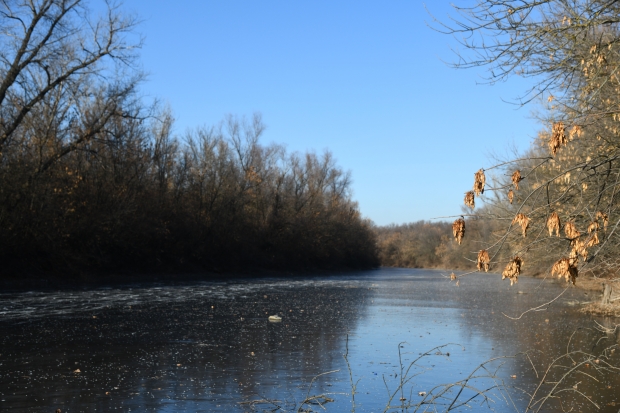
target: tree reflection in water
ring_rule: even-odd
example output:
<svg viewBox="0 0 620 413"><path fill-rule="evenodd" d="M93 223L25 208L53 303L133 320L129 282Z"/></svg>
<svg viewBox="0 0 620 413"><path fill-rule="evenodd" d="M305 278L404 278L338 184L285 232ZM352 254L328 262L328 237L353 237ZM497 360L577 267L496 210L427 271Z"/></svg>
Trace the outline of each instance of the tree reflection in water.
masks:
<svg viewBox="0 0 620 413"><path fill-rule="evenodd" d="M275 407L242 402L277 399L281 409L292 409L309 396L322 395L335 400L325 406L329 411L351 411L351 379L343 355L347 350L353 381L357 383L356 412L382 411L392 393L392 405L430 400L442 390L437 385L462 381L486 359L529 351L529 358L497 359L505 366L495 375L512 387L533 389L545 371L540 368L565 351L572 336L571 350L585 349L595 354L608 345L594 329L591 319L578 315L568 300L584 300L582 291L573 289L546 312L533 312L517 322L507 319L501 312L517 312L542 302L562 290L556 285L524 277L515 289L501 283L501 277L489 274L467 276L457 287L437 271L393 269L384 269L334 277L238 280L228 282L195 284L0 295L0 407L32 412L67 411L240 411ZM597 382L581 379L576 388L604 408L609 403L620 403L613 390L620 386L617 374L596 373ZM407 375L402 369L433 347L448 343L460 343L452 348L437 350L419 360ZM512 402L519 411L524 411L529 399L516 394ZM505 400L493 399L495 409L509 410ZM279 323L270 323L267 316L277 314L284 319ZM618 365L618 352L608 355L610 363ZM446 399L459 393L455 385L445 394ZM404 377L409 377L403 392L397 391ZM578 406L588 409L583 398Z"/></svg>

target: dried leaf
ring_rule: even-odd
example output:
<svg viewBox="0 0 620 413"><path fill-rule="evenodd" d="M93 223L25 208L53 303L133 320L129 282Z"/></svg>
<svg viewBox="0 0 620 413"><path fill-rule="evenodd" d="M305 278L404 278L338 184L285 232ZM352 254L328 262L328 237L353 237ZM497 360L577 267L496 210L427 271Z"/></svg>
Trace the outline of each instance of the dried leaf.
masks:
<svg viewBox="0 0 620 413"><path fill-rule="evenodd" d="M586 244L587 247L591 247L600 243L597 232L593 232L595 233L592 235L591 235Z"/></svg>
<svg viewBox="0 0 620 413"><path fill-rule="evenodd" d="M470 192L466 192L465 195L464 201L465 205L473 209L475 208L474 192L472 191L468 191Z"/></svg>
<svg viewBox="0 0 620 413"><path fill-rule="evenodd" d="M450 279L453 281L457 279L457 275L456 277L455 273L452 272L450 276Z"/></svg>
<svg viewBox="0 0 620 413"><path fill-rule="evenodd" d="M578 275L578 270L574 263L568 258L564 257L557 261L553 266L551 272L552 276L557 274L558 278L564 277L568 283L570 280L574 286L575 282Z"/></svg>
<svg viewBox="0 0 620 413"><path fill-rule="evenodd" d="M512 175L512 178L511 178L516 190L519 190L519 183L523 178L521 177L520 170L516 170Z"/></svg>
<svg viewBox="0 0 620 413"><path fill-rule="evenodd" d="M480 250L478 254L477 261L477 267L480 272L483 268L486 273L489 269L490 259L488 252L485 250Z"/></svg>
<svg viewBox="0 0 620 413"><path fill-rule="evenodd" d="M475 194L475 195L479 196L484 193L484 189L486 180L485 176L484 171L485 170L481 169L475 173L473 190Z"/></svg>
<svg viewBox="0 0 620 413"><path fill-rule="evenodd" d="M579 256L577 252L576 252L573 248L569 254L569 263L572 265L576 265L578 264Z"/></svg>
<svg viewBox="0 0 620 413"><path fill-rule="evenodd" d="M461 245L462 239L464 237L465 231L465 222L463 218L458 218L460 219L455 220L452 226L453 234L458 244Z"/></svg>
<svg viewBox="0 0 620 413"><path fill-rule="evenodd" d="M557 213L556 212L552 212L548 218L547 223L547 227L549 232L549 236L552 236L554 231L556 232L556 236L560 237L560 230L561 222L559 217Z"/></svg>
<svg viewBox="0 0 620 413"><path fill-rule="evenodd" d="M549 143L549 147L551 152L554 157L559 148L567 143L567 139L565 134L565 130L563 122L558 122L553 124L552 129L552 134Z"/></svg>
<svg viewBox="0 0 620 413"><path fill-rule="evenodd" d="M512 225L516 223L520 225L522 229L522 233L523 237L525 237L529 226L530 219L525 215L521 213L518 213L515 217L512 222Z"/></svg>
<svg viewBox="0 0 620 413"><path fill-rule="evenodd" d="M581 137L582 133L583 133L582 128L578 125L574 125L569 133L569 138L572 140L575 136L577 137Z"/></svg>
<svg viewBox="0 0 620 413"><path fill-rule="evenodd" d="M521 272L521 268L523 261L519 256L515 256L507 265L502 273L502 280L506 278L510 279L511 286L518 282L518 277Z"/></svg>
<svg viewBox="0 0 620 413"><path fill-rule="evenodd" d="M511 205L513 203L514 193L512 189L511 188L508 192L508 199Z"/></svg>
<svg viewBox="0 0 620 413"><path fill-rule="evenodd" d="M585 242L578 238L573 240L571 244L572 246L571 257L581 256L584 262L585 261L586 261L588 257L588 252L587 247Z"/></svg>
<svg viewBox="0 0 620 413"><path fill-rule="evenodd" d="M602 212L603 211L598 211L595 216L595 220L596 218L598 220L599 218L603 220L603 224L604 230L605 232L607 230L608 220L608 216L607 214Z"/></svg>
<svg viewBox="0 0 620 413"><path fill-rule="evenodd" d="M588 234L590 234L599 230L599 225L598 221L595 220L590 223L587 229Z"/></svg>
<svg viewBox="0 0 620 413"><path fill-rule="evenodd" d="M568 221L570 222L567 222L564 228L565 235L570 239L572 240L578 238L581 234L576 228L573 221Z"/></svg>

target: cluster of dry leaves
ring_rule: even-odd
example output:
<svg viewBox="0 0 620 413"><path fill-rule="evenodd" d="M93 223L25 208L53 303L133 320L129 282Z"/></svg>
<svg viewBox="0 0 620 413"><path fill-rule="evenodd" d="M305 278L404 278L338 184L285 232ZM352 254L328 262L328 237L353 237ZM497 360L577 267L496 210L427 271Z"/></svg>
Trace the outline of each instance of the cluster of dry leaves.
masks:
<svg viewBox="0 0 620 413"><path fill-rule="evenodd" d="M515 187L515 190L519 190L519 182L523 179L521 176L520 170L517 170L512 174L511 179Z"/></svg>
<svg viewBox="0 0 620 413"><path fill-rule="evenodd" d="M530 220L526 215L522 213L518 213L514 218L512 222L513 226L515 223L521 226L522 232L523 237L526 237L527 231L529 224Z"/></svg>
<svg viewBox="0 0 620 413"><path fill-rule="evenodd" d="M578 274L578 264L580 256L584 262L588 259L588 249L600 243L598 233L602 226L606 232L608 221L608 216L600 210L587 228L587 236L583 236L576 226L574 220L570 220L564 224L564 233L570 242L571 251L568 257L563 257L554 264L552 270L552 275L565 278L574 284ZM552 124L552 132L548 144L551 153L554 157L560 148L568 143L567 130L563 122L557 122ZM475 196L479 196L484 193L486 179L483 168L475 172L473 190L466 192L464 201L465 205L473 209L475 205ZM508 278L512 285L517 282L524 260L518 256L514 256L507 265L502 273L502 279ZM547 218L546 225L550 236L560 237L560 231L562 227L562 222L557 212L552 211ZM523 213L519 212L513 218L512 225L520 225L523 237L527 237L527 232L532 219ZM452 227L454 237L460 246L465 233L465 222L462 216L454 222ZM519 190L519 184L523 179L520 170L516 170L511 174L511 179L514 189L510 188L507 195L509 202L513 203L515 192ZM484 249L479 251L477 259L477 270L488 272L490 264L490 258L488 252ZM570 139L581 136L583 130L576 124L569 133Z"/></svg>
<svg viewBox="0 0 620 413"><path fill-rule="evenodd" d="M553 236L554 231L558 237L560 236L560 232L561 222L558 214L554 211L549 215L549 216L547 220L547 228L549 232L549 236Z"/></svg>
<svg viewBox="0 0 620 413"><path fill-rule="evenodd" d="M556 275L559 277L563 277L574 284L578 274L578 266L579 256L585 262L588 258L588 249L600 243L598 233L601 227L600 220L605 232L607 228L608 215L599 210L595 216L595 220L590 223L587 228L588 237L583 239L581 232L576 228L574 221L567 222L564 227L564 233L571 243L571 250L568 257L563 257L554 264L552 268L552 275ZM558 237L561 224L559 216L554 211L547 220L547 227L551 236L554 231Z"/></svg>
<svg viewBox="0 0 620 413"><path fill-rule="evenodd" d="M522 178L520 170L515 170L517 171L514 171L511 177L515 190L519 190L519 182L524 179ZM509 189L507 196L510 204L514 203L513 202L514 197L514 193L513 189Z"/></svg>
<svg viewBox="0 0 620 413"><path fill-rule="evenodd" d="M476 208L475 207L474 191L469 191L465 193L465 196L464 201L465 205L472 209Z"/></svg>
<svg viewBox="0 0 620 413"><path fill-rule="evenodd" d="M455 221L454 222L452 226L453 234L458 244L461 245L462 239L465 233L465 222L463 218L463 216Z"/></svg>
<svg viewBox="0 0 620 413"><path fill-rule="evenodd" d="M552 276L557 274L558 278L564 277L567 281L571 281L574 286L575 282L578 275L578 271L576 263L573 259L564 257L557 261L553 266L551 272Z"/></svg>
<svg viewBox="0 0 620 413"><path fill-rule="evenodd" d="M477 261L477 267L480 272L483 268L485 272L488 272L490 263L490 258L488 252L485 250L480 250L478 254Z"/></svg>
<svg viewBox="0 0 620 413"><path fill-rule="evenodd" d="M475 173L474 177L474 181L473 190L465 193L464 202L465 205L472 209L476 208L475 207L475 196L479 196L484 193L484 190L486 182L486 178L483 169L481 169Z"/></svg>
<svg viewBox="0 0 620 413"><path fill-rule="evenodd" d="M559 148L567 144L567 139L566 137L564 123L562 122L558 122L553 124L551 137L549 141L549 149L553 156L555 156Z"/></svg>
<svg viewBox="0 0 620 413"><path fill-rule="evenodd" d="M515 256L507 265L502 273L502 280L508 278L510 281L511 285L518 283L518 277L521 272L521 267L523 264L523 260L519 256Z"/></svg>
<svg viewBox="0 0 620 413"><path fill-rule="evenodd" d="M475 173L473 190L476 196L479 196L484 193L484 189L486 181L485 175L483 169L481 169Z"/></svg>
<svg viewBox="0 0 620 413"><path fill-rule="evenodd" d="M574 284L578 274L578 266L579 256L585 262L588 258L588 249L599 243L598 231L602 226L606 231L608 223L608 215L599 210L595 216L595 220L590 223L587 228L588 238L582 237L582 233L578 230L573 220L568 221L564 226L564 232L567 238L571 243L571 251L568 257L563 257L554 264L552 270L552 275L563 277ZM475 196L483 194L486 181L483 168L475 173L473 190L466 193L465 204L473 209ZM517 283L523 263L523 259L515 255L507 265L502 273L502 279L508 278L512 285ZM553 125L553 133L550 143L551 151L554 155L561 146L566 144L563 122L559 122ZM560 217L557 212L552 211L547 218L546 225L550 236L555 235L559 238L562 225ZM452 224L454 238L460 246L465 233L465 222L462 216ZM516 224L521 227L523 237L527 237L527 231L532 220L523 213L517 213L512 221L512 225ZM477 259L477 270L488 272L490 264L490 258L487 250L480 250ZM519 190L519 183L523 178L519 169L512 173L511 179L515 190ZM515 194L511 188L508 193L508 198L511 204Z"/></svg>

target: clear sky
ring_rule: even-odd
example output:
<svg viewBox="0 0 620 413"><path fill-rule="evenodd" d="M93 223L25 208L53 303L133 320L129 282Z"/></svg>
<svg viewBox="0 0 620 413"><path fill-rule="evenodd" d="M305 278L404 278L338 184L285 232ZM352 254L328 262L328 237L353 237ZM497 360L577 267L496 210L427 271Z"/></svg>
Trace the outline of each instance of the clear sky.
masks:
<svg viewBox="0 0 620 413"><path fill-rule="evenodd" d="M341 168L352 172L354 197L359 203L362 214L378 224L403 223L460 213L464 193L472 188L474 172L490 164L488 153L505 153L512 145L525 150L539 127L530 115L531 107L520 108L502 101L514 99L525 91L526 83L519 79L493 86L481 85L484 70L455 70L443 62L456 58L451 50L459 45L453 38L433 31L426 24L432 21L421 0L362 1L204 0L125 0L123 8L144 20L137 31L146 37L140 60L150 79L142 86L146 98L159 98L171 107L176 119L175 131L180 137L188 128L216 124L227 114L251 117L254 112L260 112L267 127L262 143L283 143L288 151L331 150ZM438 18L445 19L453 11L448 0L426 0L427 7ZM460 0L455 3L469 5L473 2Z"/></svg>

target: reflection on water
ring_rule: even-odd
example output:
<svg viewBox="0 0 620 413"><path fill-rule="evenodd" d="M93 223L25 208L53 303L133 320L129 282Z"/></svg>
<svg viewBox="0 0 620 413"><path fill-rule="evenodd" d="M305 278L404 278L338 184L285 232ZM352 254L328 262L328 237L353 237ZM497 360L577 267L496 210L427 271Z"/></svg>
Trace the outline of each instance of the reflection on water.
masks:
<svg viewBox="0 0 620 413"><path fill-rule="evenodd" d="M570 289L546 311L531 312L514 322L501 313L513 316L556 297L563 290L560 285L527 278L511 288L496 275L478 274L465 277L458 288L437 270L384 269L337 276L287 280L279 279L239 280L188 285L99 289L85 291L0 294L0 410L47 412L60 408L64 412L94 411L175 412L250 411L252 407L259 409L291 408L309 395L323 394L334 400L325 407L333 412L351 411L351 380L343 355L347 350L354 383L356 412L382 411L388 400L388 390L395 391L404 375L398 353L404 366L436 345L455 343L423 357L409 373L406 393L396 395L391 404L421 401L436 385L462 380L485 360L529 350L531 356L497 360L486 367L492 368L506 362L496 375L511 387L532 387L544 373L535 369L570 348L596 353L613 343L592 330L593 320L576 314L575 301L590 301L582 290ZM618 374L593 375L598 383L583 377L574 388L601 406L601 411L617 412L620 407ZM498 396L488 402L497 411L523 411L528 400L514 391L511 399ZM576 410L594 408L583 398ZM282 315L282 322L270 323L268 315ZM620 364L617 353L609 354L611 363ZM317 377L308 388L315 375L335 370L339 371ZM249 403L260 400L272 400L274 404ZM487 409L474 402L474 410Z"/></svg>

